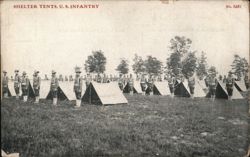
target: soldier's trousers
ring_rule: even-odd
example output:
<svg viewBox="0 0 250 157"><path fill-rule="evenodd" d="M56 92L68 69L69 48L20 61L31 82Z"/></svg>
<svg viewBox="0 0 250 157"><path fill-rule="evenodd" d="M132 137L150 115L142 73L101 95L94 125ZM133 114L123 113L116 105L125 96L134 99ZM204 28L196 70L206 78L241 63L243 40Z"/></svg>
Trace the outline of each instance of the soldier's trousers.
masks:
<svg viewBox="0 0 250 157"><path fill-rule="evenodd" d="M143 92L146 91L146 83L141 83L141 87Z"/></svg>
<svg viewBox="0 0 250 157"><path fill-rule="evenodd" d="M23 88L22 86L22 92L23 96L27 96L28 94L28 89L27 88Z"/></svg>
<svg viewBox="0 0 250 157"><path fill-rule="evenodd" d="M3 86L2 92L4 93L2 94L8 93L8 86Z"/></svg>
<svg viewBox="0 0 250 157"><path fill-rule="evenodd" d="M232 96L233 94L233 87L228 85L227 84L226 89L228 93L228 96Z"/></svg>
<svg viewBox="0 0 250 157"><path fill-rule="evenodd" d="M40 87L36 88L34 88L34 90L35 96L39 96L40 94Z"/></svg>
<svg viewBox="0 0 250 157"><path fill-rule="evenodd" d="M57 90L53 90L51 91L52 95L53 98L57 98L58 96L58 91Z"/></svg>
<svg viewBox="0 0 250 157"><path fill-rule="evenodd" d="M16 95L19 95L20 91L20 87L14 87Z"/></svg>
<svg viewBox="0 0 250 157"><path fill-rule="evenodd" d="M75 91L76 99L79 99L77 100L81 99L81 92L77 91Z"/></svg>
<svg viewBox="0 0 250 157"><path fill-rule="evenodd" d="M209 88L209 92L211 95L215 95L216 91L216 87L214 86L210 86Z"/></svg>
<svg viewBox="0 0 250 157"><path fill-rule="evenodd" d="M132 91L133 91L133 86L131 85L127 86L129 87L129 92Z"/></svg>
<svg viewBox="0 0 250 157"><path fill-rule="evenodd" d="M194 86L189 86L190 92L190 94L194 94Z"/></svg>
<svg viewBox="0 0 250 157"><path fill-rule="evenodd" d="M170 92L170 93L174 93L174 87L173 86L169 86Z"/></svg>

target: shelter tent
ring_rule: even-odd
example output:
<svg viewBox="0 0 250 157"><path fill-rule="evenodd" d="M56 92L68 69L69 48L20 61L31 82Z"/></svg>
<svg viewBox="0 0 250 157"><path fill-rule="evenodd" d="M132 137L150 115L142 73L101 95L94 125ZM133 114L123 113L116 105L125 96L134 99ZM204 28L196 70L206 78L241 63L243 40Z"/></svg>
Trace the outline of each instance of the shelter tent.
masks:
<svg viewBox="0 0 250 157"><path fill-rule="evenodd" d="M142 93L142 89L139 81L134 81L133 93L137 93L138 94ZM129 83L127 83L123 89L123 93L129 93Z"/></svg>
<svg viewBox="0 0 250 157"><path fill-rule="evenodd" d="M46 99L50 91L50 81L48 80L41 80L40 91L40 96L38 96L42 99ZM34 91L33 86L33 82L31 79L32 88Z"/></svg>
<svg viewBox="0 0 250 157"><path fill-rule="evenodd" d="M115 82L104 84L99 83L91 82L87 89L86 90L82 98L82 101L85 102L92 104L100 104L104 105L119 104L127 104L128 102L127 100L122 93L117 83Z"/></svg>
<svg viewBox="0 0 250 157"><path fill-rule="evenodd" d="M191 95L190 90L188 86L188 81L185 79L184 81L179 83L176 87L175 91L175 95L183 97L190 97ZM206 95L204 91L198 82L196 81L194 89L194 97L205 97Z"/></svg>
<svg viewBox="0 0 250 157"><path fill-rule="evenodd" d="M8 84L8 95L9 97L13 96L17 96L16 95L14 87L14 82L13 81L9 81ZM20 95L22 95L22 92L20 87Z"/></svg>
<svg viewBox="0 0 250 157"><path fill-rule="evenodd" d="M235 81L235 87L241 92L247 91L247 89L244 81L242 80L240 81Z"/></svg>
<svg viewBox="0 0 250 157"><path fill-rule="evenodd" d="M164 81L160 82L154 82L153 90L153 94L156 95L170 95L171 94L170 91L168 84L168 82Z"/></svg>
<svg viewBox="0 0 250 157"><path fill-rule="evenodd" d="M74 82L70 82L66 81L67 82L63 81L65 82L60 82L60 84L59 85L62 90L66 96L68 100L75 100L76 98L74 91Z"/></svg>
<svg viewBox="0 0 250 157"><path fill-rule="evenodd" d="M63 91L60 86L60 85L59 83L58 91L57 95L59 100L69 100L65 93ZM51 91L49 89L49 92L47 96L46 95L46 99L53 100L53 96Z"/></svg>
<svg viewBox="0 0 250 157"><path fill-rule="evenodd" d="M221 98L228 99L228 94L226 88L226 84L221 81L218 81L218 83L216 87L216 98ZM233 92L232 99L243 99L243 98L242 96L236 88L237 87L233 87ZM208 97L210 94L209 92Z"/></svg>

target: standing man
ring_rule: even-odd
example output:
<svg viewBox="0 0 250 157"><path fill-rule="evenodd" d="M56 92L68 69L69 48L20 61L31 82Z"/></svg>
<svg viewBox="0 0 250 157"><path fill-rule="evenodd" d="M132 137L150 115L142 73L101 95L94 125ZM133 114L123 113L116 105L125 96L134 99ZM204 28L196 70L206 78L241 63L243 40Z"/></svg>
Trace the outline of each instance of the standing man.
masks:
<svg viewBox="0 0 250 157"><path fill-rule="evenodd" d="M153 84L154 84L153 80L153 76L151 75L149 75L149 78L147 83L149 91L149 95L153 95Z"/></svg>
<svg viewBox="0 0 250 157"><path fill-rule="evenodd" d="M248 90L249 87L249 83L248 74L246 72L244 79L245 85Z"/></svg>
<svg viewBox="0 0 250 157"><path fill-rule="evenodd" d="M75 76L74 86L74 90L76 97L76 107L80 107L81 106L81 102L82 86L82 79L80 75L81 73L80 67L76 67L75 70L76 75Z"/></svg>
<svg viewBox="0 0 250 157"><path fill-rule="evenodd" d="M35 94L35 103L39 103L40 90L41 80L40 76L38 75L39 71L34 71L33 78L33 87Z"/></svg>
<svg viewBox="0 0 250 157"><path fill-rule="evenodd" d="M191 98L193 99L194 97L195 81L194 73L193 72L189 72L188 77L188 84L190 91Z"/></svg>
<svg viewBox="0 0 250 157"><path fill-rule="evenodd" d="M19 99L20 89L21 78L20 77L18 73L19 73L19 70L15 70L14 83L14 87L16 95L16 99Z"/></svg>
<svg viewBox="0 0 250 157"><path fill-rule="evenodd" d="M8 98L8 83L9 79L7 75L7 72L5 71L3 71L2 85L2 89L4 98Z"/></svg>
<svg viewBox="0 0 250 157"><path fill-rule="evenodd" d="M26 74L28 74L24 71L22 75L21 82L21 87L23 95L23 101L26 102L27 102L28 98L29 86L29 80Z"/></svg>
<svg viewBox="0 0 250 157"><path fill-rule="evenodd" d="M130 74L130 76L128 80L129 90L130 95L133 95L134 84L134 80L132 76L132 74Z"/></svg>
<svg viewBox="0 0 250 157"><path fill-rule="evenodd" d="M214 101L215 100L216 88L218 82L216 78L216 73L213 73L213 72L209 74L207 78L208 88L209 88L209 92L211 96L212 101Z"/></svg>
<svg viewBox="0 0 250 157"><path fill-rule="evenodd" d="M232 75L232 74L231 70L228 74L228 77L226 79L226 88L228 95L228 100L232 100L233 91L234 83L234 79Z"/></svg>
<svg viewBox="0 0 250 157"><path fill-rule="evenodd" d="M118 84L120 89L123 91L123 85L124 87L123 81L124 83L122 76L122 74L119 74Z"/></svg>
<svg viewBox="0 0 250 157"><path fill-rule="evenodd" d="M141 86L142 90L142 95L145 95L147 86L146 82L147 84L147 81L145 75L146 74L142 74L140 81Z"/></svg>
<svg viewBox="0 0 250 157"><path fill-rule="evenodd" d="M57 76L56 78L56 73L53 69L52 71L52 75L50 89L51 92L53 97L53 105L57 105L58 92L59 82Z"/></svg>
<svg viewBox="0 0 250 157"><path fill-rule="evenodd" d="M168 77L168 83L171 95L172 99L174 97L174 93L175 87L176 77L175 79L174 73L171 73Z"/></svg>
<svg viewBox="0 0 250 157"><path fill-rule="evenodd" d="M92 80L92 79L89 73L87 73L86 82L85 81L86 85L86 90L90 84Z"/></svg>

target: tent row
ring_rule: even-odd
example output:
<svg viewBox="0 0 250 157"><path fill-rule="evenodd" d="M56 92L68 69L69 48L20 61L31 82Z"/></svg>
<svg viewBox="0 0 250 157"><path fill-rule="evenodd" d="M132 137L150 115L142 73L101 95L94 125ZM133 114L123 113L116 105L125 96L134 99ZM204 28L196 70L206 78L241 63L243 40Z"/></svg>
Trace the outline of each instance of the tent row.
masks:
<svg viewBox="0 0 250 157"><path fill-rule="evenodd" d="M111 104L127 104L128 102L127 100L120 90L119 85L115 82L110 83L106 84L102 84L93 82L88 86L87 90L85 84L83 84L82 101L85 102L89 103L106 105ZM62 82L59 84L58 91L58 99L61 100L74 100L76 99L75 94L73 88L73 83L71 82ZM50 81L41 81L40 92L40 98L43 99L48 99L52 100L52 94L50 91ZM9 86L8 84L9 90L9 96L16 96L13 82L9 82ZM30 98L34 98L35 94L32 85L31 87L32 81L30 81L28 91L28 97ZM20 88L20 95L22 95L22 92Z"/></svg>
<svg viewBox="0 0 250 157"><path fill-rule="evenodd" d="M184 82L178 81L176 81L174 94L175 96L184 97L190 97L191 95L190 90L188 86L188 81L184 79ZM153 89L153 94L156 95L171 95L167 80L160 82L154 82ZM205 82L197 79L194 90L194 97L210 97L210 94L206 85ZM242 82L238 81L236 81L234 87L232 99L243 99L243 96L239 93L247 90L245 86ZM227 99L228 98L228 94L226 88L226 84L219 80L216 89L216 98L223 98ZM139 94L143 93L142 92L142 88L139 81L135 81L134 83L134 87L133 92ZM123 93L129 93L129 84L127 83L123 89ZM146 92L146 94L149 94L149 90L147 87Z"/></svg>

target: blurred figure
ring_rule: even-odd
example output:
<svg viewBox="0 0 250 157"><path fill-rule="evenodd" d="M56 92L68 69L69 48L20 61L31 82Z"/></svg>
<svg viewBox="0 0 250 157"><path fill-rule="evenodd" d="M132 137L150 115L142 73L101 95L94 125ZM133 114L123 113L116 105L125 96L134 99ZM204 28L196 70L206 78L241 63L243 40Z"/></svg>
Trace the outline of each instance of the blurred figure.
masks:
<svg viewBox="0 0 250 157"><path fill-rule="evenodd" d="M209 93L211 94L211 98L213 102L215 100L216 88L218 82L216 78L216 74L214 73L209 73L208 78L207 76L207 80L209 91Z"/></svg>
<svg viewBox="0 0 250 157"><path fill-rule="evenodd" d="M119 74L118 84L120 89L123 91L124 86L123 82L124 84L124 81L122 75L123 74Z"/></svg>
<svg viewBox="0 0 250 157"><path fill-rule="evenodd" d="M68 78L65 74L65 81L68 81Z"/></svg>
<svg viewBox="0 0 250 157"><path fill-rule="evenodd" d="M47 74L45 74L45 80L49 80Z"/></svg>
<svg viewBox="0 0 250 157"><path fill-rule="evenodd" d="M188 75L188 85L190 92L191 97L193 100L194 96L195 82L194 72L193 74L193 72L189 72Z"/></svg>
<svg viewBox="0 0 250 157"><path fill-rule="evenodd" d="M249 87L249 81L248 76L249 75L245 74L244 80L246 88L248 89Z"/></svg>
<svg viewBox="0 0 250 157"><path fill-rule="evenodd" d="M219 75L219 80L222 81L222 75Z"/></svg>
<svg viewBox="0 0 250 157"><path fill-rule="evenodd" d="M75 77L74 86L74 90L76 97L76 107L80 107L81 106L81 102L82 88L82 78L80 76L81 72L80 67L76 67L75 70L75 74L76 72Z"/></svg>
<svg viewBox="0 0 250 157"><path fill-rule="evenodd" d="M147 80L145 76L147 74L142 74L140 81L141 86L142 90L142 95L145 95L147 86Z"/></svg>
<svg viewBox="0 0 250 157"><path fill-rule="evenodd" d="M86 80L85 79L86 89L87 89L90 84L92 80L92 79L89 73L87 73Z"/></svg>
<svg viewBox="0 0 250 157"><path fill-rule="evenodd" d="M53 105L57 105L58 93L59 82L57 76L56 78L56 73L53 69L52 71L52 75L51 80L50 90L52 94L53 98Z"/></svg>
<svg viewBox="0 0 250 157"><path fill-rule="evenodd" d="M233 90L234 84L234 80L231 70L228 74L228 77L226 79L226 88L228 95L228 100L232 100Z"/></svg>
<svg viewBox="0 0 250 157"><path fill-rule="evenodd" d="M2 89L4 98L8 98L8 83L9 79L7 75L7 72L5 71L3 71L2 85Z"/></svg>
<svg viewBox="0 0 250 157"><path fill-rule="evenodd" d="M35 94L35 103L39 103L40 90L41 80L40 76L38 75L39 71L35 71L33 75L33 87Z"/></svg>
<svg viewBox="0 0 250 157"><path fill-rule="evenodd" d="M21 85L23 96L23 101L26 102L27 102L28 98L28 94L29 84L29 80L26 74L27 74L24 70L21 80Z"/></svg>
<svg viewBox="0 0 250 157"><path fill-rule="evenodd" d="M223 78L223 83L226 83L227 78L225 74Z"/></svg>
<svg viewBox="0 0 250 157"><path fill-rule="evenodd" d="M168 79L168 83L171 95L171 97L174 97L175 85L176 79L174 73L172 73L166 78Z"/></svg>
<svg viewBox="0 0 250 157"><path fill-rule="evenodd" d="M16 95L16 99L19 99L20 89L21 79L19 75L19 70L15 70L14 73L15 71L14 82L14 87Z"/></svg>
<svg viewBox="0 0 250 157"><path fill-rule="evenodd" d="M128 81L130 95L133 95L134 84L134 80L132 75L131 73Z"/></svg>
<svg viewBox="0 0 250 157"><path fill-rule="evenodd" d="M152 75L149 75L149 78L147 84L149 91L149 95L153 95L153 89L154 79Z"/></svg>

